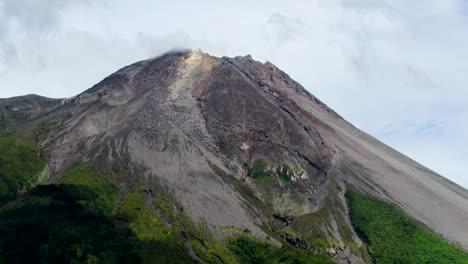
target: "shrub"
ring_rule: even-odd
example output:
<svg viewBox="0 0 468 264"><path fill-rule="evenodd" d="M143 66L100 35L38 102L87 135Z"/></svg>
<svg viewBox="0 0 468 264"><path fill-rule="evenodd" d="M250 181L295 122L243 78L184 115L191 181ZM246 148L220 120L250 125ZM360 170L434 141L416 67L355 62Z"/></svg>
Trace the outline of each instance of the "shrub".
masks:
<svg viewBox="0 0 468 264"><path fill-rule="evenodd" d="M254 161L248 173L252 178L257 179L267 179L272 177L271 173L269 170L269 166L268 161L261 159Z"/></svg>
<svg viewBox="0 0 468 264"><path fill-rule="evenodd" d="M228 249L234 253L238 258L240 263L245 264L277 264L281 263L286 264L322 264L333 263L329 257L320 255L314 255L307 251L289 246L284 246L280 248L258 240L258 239L244 235L232 240L228 243Z"/></svg>
<svg viewBox="0 0 468 264"><path fill-rule="evenodd" d="M14 198L18 190L32 185L40 174L46 163L39 157L37 146L29 140L13 135L2 135L0 138L0 205L5 202Z"/></svg>

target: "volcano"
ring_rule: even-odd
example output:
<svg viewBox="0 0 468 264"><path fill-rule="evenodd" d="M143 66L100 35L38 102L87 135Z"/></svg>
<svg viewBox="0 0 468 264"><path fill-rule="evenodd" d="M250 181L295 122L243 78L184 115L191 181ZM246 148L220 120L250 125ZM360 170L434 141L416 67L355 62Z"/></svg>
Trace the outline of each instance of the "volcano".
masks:
<svg viewBox="0 0 468 264"><path fill-rule="evenodd" d="M168 228L175 230L193 261L203 263L231 263L222 254L208 257L210 246L199 233L209 236L212 241L223 241L237 234L246 234L275 247L285 245L310 252L327 255L337 263L367 263L375 261L367 247L370 239L358 232L352 221L347 193L352 191L391 206L425 228L463 250L468 250L468 191L386 145L352 125L273 64L255 61L250 57L220 58L198 51L182 51L169 53L122 68L83 93L69 99L51 99L33 95L0 100L0 128L3 132L33 136L37 143L38 154L44 162L41 184L60 183L73 167L86 165L101 171L104 178L117 188L118 194L113 210L117 225L132 227L129 218L118 217L127 196L135 192L141 195L145 208ZM16 195L18 200L40 183L21 183ZM180 224L180 212L193 225ZM191 229L204 230L197 233Z"/></svg>

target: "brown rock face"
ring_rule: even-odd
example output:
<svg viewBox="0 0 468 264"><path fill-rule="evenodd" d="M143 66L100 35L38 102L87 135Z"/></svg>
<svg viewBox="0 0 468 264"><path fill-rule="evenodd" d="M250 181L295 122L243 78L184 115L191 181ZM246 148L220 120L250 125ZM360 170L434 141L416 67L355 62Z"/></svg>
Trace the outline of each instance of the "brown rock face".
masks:
<svg viewBox="0 0 468 264"><path fill-rule="evenodd" d="M199 52L176 52L128 66L111 75L87 91L50 108L42 108L30 123L53 122L58 124L42 142L43 152L48 153L51 172L58 177L62 171L78 161L92 162L114 171L116 164L125 168L126 178L116 180L123 189L139 184L153 194L161 184L173 193L193 219L203 219L213 230L228 225L249 229L260 237L268 236L261 227L267 221L273 226L289 225L301 216L327 208L325 236L344 245L354 243L361 244L350 225L344 193L352 187L395 204L439 233L468 249L468 192L354 127L271 63L259 63L250 57L218 58ZM265 161L264 170L268 170L272 179L266 187L251 176L256 161ZM365 260L344 246L332 250L341 259L359 264Z"/></svg>

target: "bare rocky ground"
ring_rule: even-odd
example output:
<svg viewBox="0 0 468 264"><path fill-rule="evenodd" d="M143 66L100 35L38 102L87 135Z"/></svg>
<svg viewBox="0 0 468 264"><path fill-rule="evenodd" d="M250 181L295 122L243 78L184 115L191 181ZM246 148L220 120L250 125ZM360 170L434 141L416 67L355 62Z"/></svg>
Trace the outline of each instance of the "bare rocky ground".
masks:
<svg viewBox="0 0 468 264"><path fill-rule="evenodd" d="M231 226L250 230L263 239L271 235L264 227L266 222L280 231L304 215L328 209L320 229L329 240L334 242L329 251L338 263L367 263L366 254L356 248L362 247L362 243L352 229L344 196L347 189L354 188L373 196L393 203L447 239L468 249L468 191L387 146L355 127L345 120L271 63L259 63L250 57L218 58L195 50L195 52L175 52L125 67L78 96L64 100L55 100L34 96L0 100L0 112L5 120L16 120L11 117L23 112L21 123L8 121L10 126L19 125L26 128L45 123L50 124L50 131L41 143L42 151L48 156L51 178L59 178L62 171L79 161L93 162L114 172L113 179L124 191L136 185L144 186L150 195L155 195L164 186L165 191L172 193L194 220L203 222L219 237L226 235L222 227ZM289 182L274 181L268 187L249 177L248 170L256 160L267 160L271 170L280 171L286 167L293 168ZM271 240L283 239L307 247L306 243L297 238L285 237L285 235Z"/></svg>

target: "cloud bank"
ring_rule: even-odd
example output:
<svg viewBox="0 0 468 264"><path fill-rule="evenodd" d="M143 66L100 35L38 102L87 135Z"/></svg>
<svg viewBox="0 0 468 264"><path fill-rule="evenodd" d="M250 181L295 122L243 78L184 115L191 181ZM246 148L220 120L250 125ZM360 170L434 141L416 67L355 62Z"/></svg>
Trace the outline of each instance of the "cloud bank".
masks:
<svg viewBox="0 0 468 264"><path fill-rule="evenodd" d="M160 1L145 0L123 1L0 0L0 98L32 93L53 97L68 97L83 91L119 68L139 60L155 56L174 48L200 48L204 51L219 56L252 55L255 59L273 62L351 122L390 145L463 186L468 187L468 50L468 4L463 0L429 0L425 1L383 0L360 0L270 1Z"/></svg>

